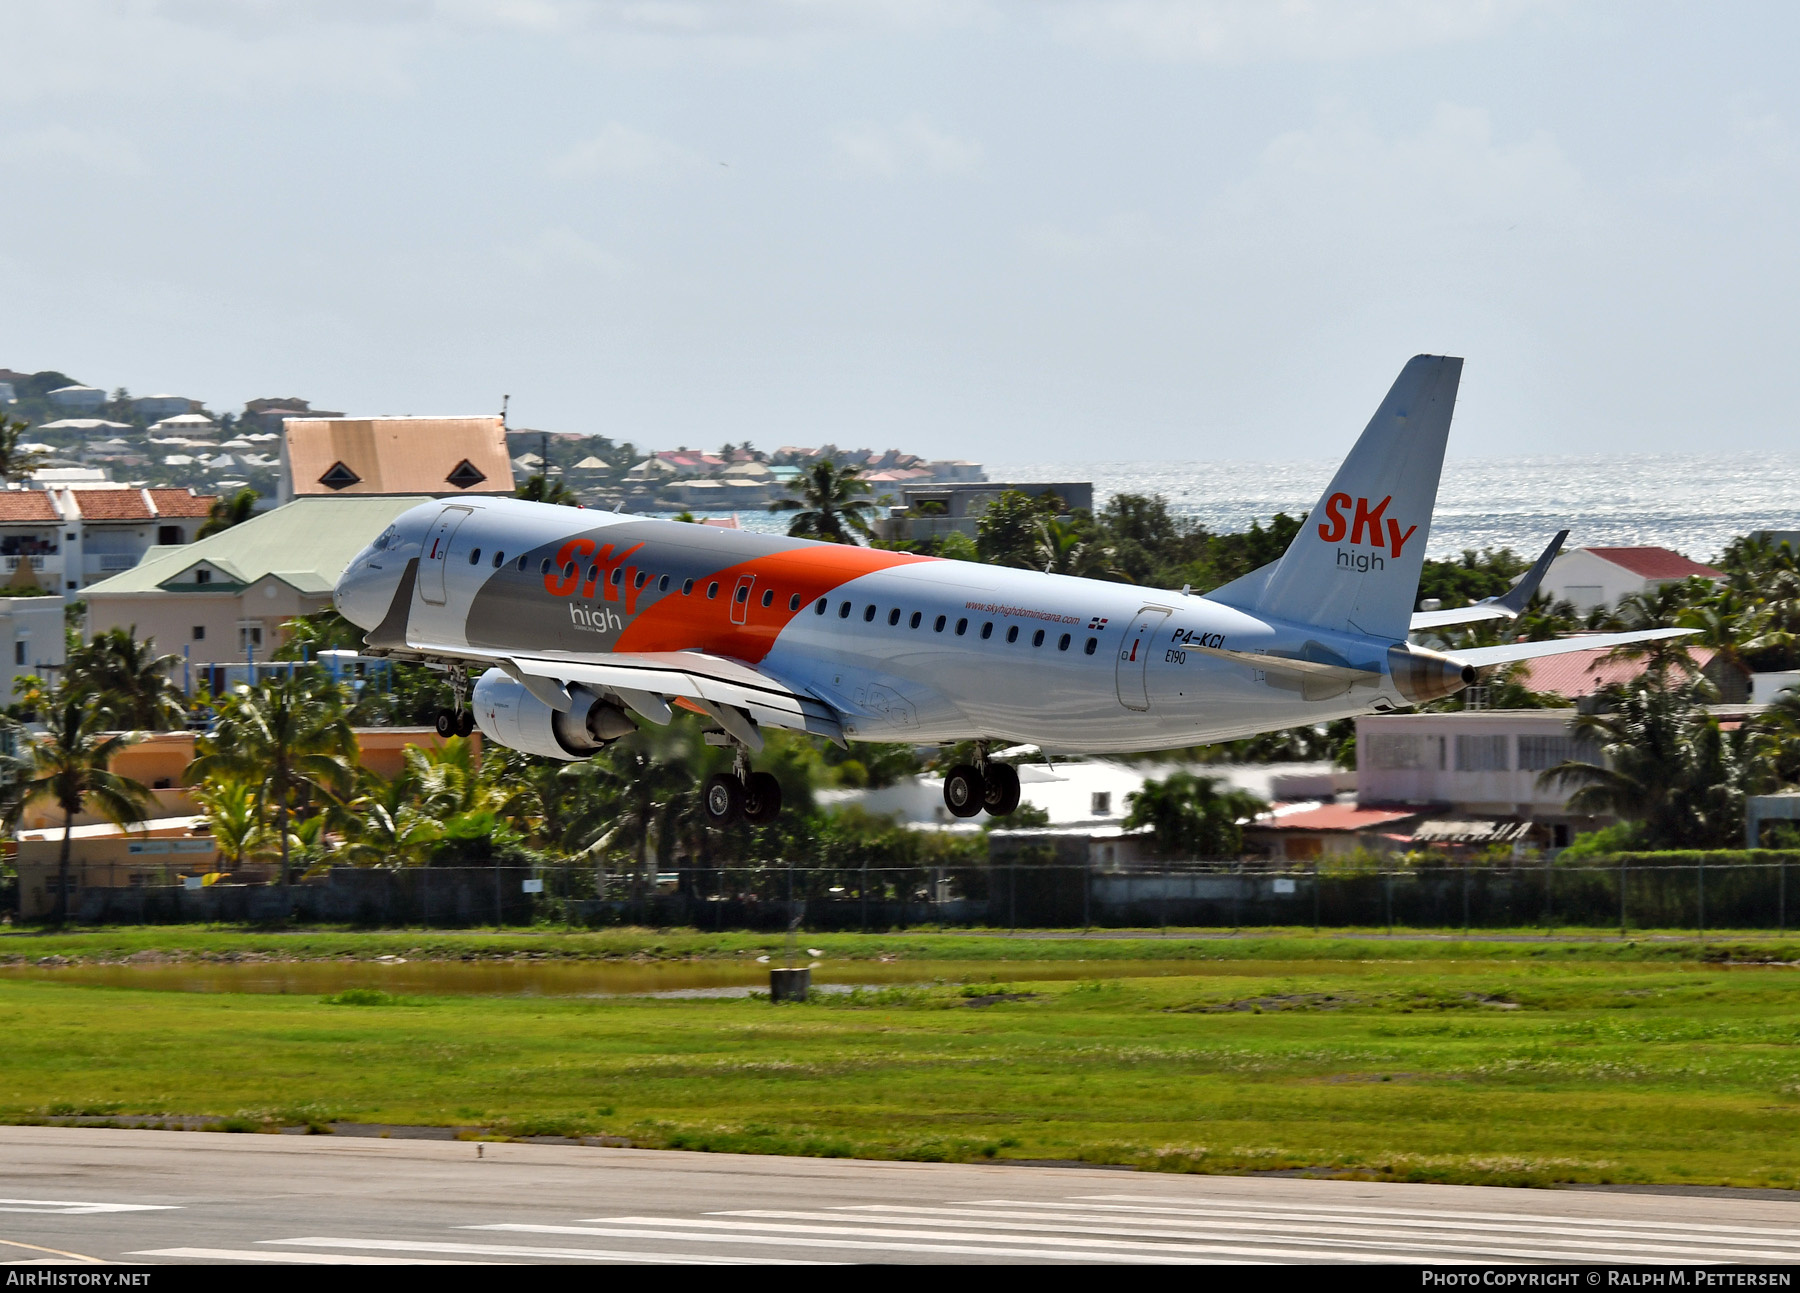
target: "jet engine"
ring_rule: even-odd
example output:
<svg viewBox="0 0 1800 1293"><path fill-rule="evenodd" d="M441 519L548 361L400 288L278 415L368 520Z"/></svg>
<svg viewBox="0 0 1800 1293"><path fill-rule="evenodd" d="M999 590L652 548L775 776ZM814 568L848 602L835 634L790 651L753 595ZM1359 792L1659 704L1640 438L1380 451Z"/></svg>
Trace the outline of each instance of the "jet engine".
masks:
<svg viewBox="0 0 1800 1293"><path fill-rule="evenodd" d="M575 703L566 713L552 708L499 668L487 669L473 688L472 707L477 725L485 737L504 746L537 755L566 760L580 760L591 756L607 743L638 729L620 705L578 684L568 688Z"/></svg>

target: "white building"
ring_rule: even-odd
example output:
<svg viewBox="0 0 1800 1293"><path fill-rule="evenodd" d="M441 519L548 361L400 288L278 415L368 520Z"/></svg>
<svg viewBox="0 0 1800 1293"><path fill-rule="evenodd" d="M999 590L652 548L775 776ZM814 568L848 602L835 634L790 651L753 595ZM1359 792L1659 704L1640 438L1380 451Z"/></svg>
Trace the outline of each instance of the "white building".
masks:
<svg viewBox="0 0 1800 1293"><path fill-rule="evenodd" d="M59 407L87 411L95 410L107 402L107 394L103 389L89 386L72 385L53 390L48 393L48 400Z"/></svg>
<svg viewBox="0 0 1800 1293"><path fill-rule="evenodd" d="M1440 818L1449 813L1537 827L1548 847L1566 846L1575 832L1592 830L1612 819L1573 815L1566 807L1575 785L1541 785L1538 778L1548 769L1568 761L1598 762L1598 751L1569 730L1577 710L1568 709L1490 710L1360 716L1357 720L1357 800L1364 809L1418 808Z"/></svg>
<svg viewBox="0 0 1800 1293"><path fill-rule="evenodd" d="M157 420L149 429L151 433L161 436L177 436L212 435L218 431L217 423L203 414L183 412Z"/></svg>
<svg viewBox="0 0 1800 1293"><path fill-rule="evenodd" d="M153 420L190 413L199 407L201 402L169 394L156 394L132 398L131 403L134 411L145 418Z"/></svg>
<svg viewBox="0 0 1800 1293"><path fill-rule="evenodd" d="M51 488L0 491L0 591L34 589L74 601L88 585L134 567L151 548L192 543L210 513L212 498L181 488Z"/></svg>
<svg viewBox="0 0 1800 1293"><path fill-rule="evenodd" d="M1725 578L1720 571L1691 560L1671 550L1659 547L1595 547L1567 550L1554 559L1543 581L1542 590L1552 601L1569 600L1583 614L1597 607L1613 608L1625 595L1651 591L1661 586L1694 577L1716 580Z"/></svg>
<svg viewBox="0 0 1800 1293"><path fill-rule="evenodd" d="M34 675L51 682L65 662L64 604L62 598L54 596L0 596L0 675L5 681L4 697L0 704L10 703L16 699L13 689L19 675Z"/></svg>

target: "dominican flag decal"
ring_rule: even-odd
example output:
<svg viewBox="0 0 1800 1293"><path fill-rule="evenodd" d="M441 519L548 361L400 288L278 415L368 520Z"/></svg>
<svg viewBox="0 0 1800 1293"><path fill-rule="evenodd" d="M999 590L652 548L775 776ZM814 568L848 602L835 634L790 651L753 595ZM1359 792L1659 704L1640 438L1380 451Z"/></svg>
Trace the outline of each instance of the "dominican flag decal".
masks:
<svg viewBox="0 0 1800 1293"><path fill-rule="evenodd" d="M1108 617L1092 617L1086 626L1089 631L1097 631L1105 628L1108 622Z"/></svg>

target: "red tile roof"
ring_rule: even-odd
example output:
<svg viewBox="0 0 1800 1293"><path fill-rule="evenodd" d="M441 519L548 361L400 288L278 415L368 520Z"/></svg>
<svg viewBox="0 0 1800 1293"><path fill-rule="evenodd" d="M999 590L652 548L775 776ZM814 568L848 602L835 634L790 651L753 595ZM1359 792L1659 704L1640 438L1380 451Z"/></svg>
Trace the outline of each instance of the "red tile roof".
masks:
<svg viewBox="0 0 1800 1293"><path fill-rule="evenodd" d="M1390 824L1421 816L1424 809L1407 810L1363 808L1353 804L1337 804L1333 803L1259 818L1254 825L1262 829L1333 831L1357 831Z"/></svg>
<svg viewBox="0 0 1800 1293"><path fill-rule="evenodd" d="M1642 675L1648 663L1646 658L1611 658L1612 648L1597 648L1538 658L1525 662L1517 677L1518 681L1530 691L1559 694L1571 700L1592 694L1609 685L1627 683ZM1697 670L1710 663L1716 652L1709 647L1688 647L1688 654Z"/></svg>
<svg viewBox="0 0 1800 1293"><path fill-rule="evenodd" d="M164 488L151 488L147 491L160 517L204 517L209 515L216 496L197 495L192 489Z"/></svg>
<svg viewBox="0 0 1800 1293"><path fill-rule="evenodd" d="M188 489L161 488L157 489L73 490L83 520L93 521L146 521L162 517L192 517L208 515L213 497L193 495Z"/></svg>
<svg viewBox="0 0 1800 1293"><path fill-rule="evenodd" d="M35 522L56 523L61 519L42 490L2 490L0 494L0 522Z"/></svg>
<svg viewBox="0 0 1800 1293"><path fill-rule="evenodd" d="M1665 580L1678 580L1691 577L1722 578L1723 572L1693 561L1669 549L1652 546L1636 547L1595 547L1583 549L1644 579Z"/></svg>

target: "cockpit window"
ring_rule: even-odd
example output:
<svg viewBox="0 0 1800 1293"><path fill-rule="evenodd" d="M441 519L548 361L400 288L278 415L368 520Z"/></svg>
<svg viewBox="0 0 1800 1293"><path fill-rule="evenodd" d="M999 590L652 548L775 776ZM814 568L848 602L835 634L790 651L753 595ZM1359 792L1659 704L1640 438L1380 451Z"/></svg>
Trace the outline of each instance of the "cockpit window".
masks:
<svg viewBox="0 0 1800 1293"><path fill-rule="evenodd" d="M386 550L398 537L398 530L396 526L389 526L372 542L371 547L376 551Z"/></svg>

